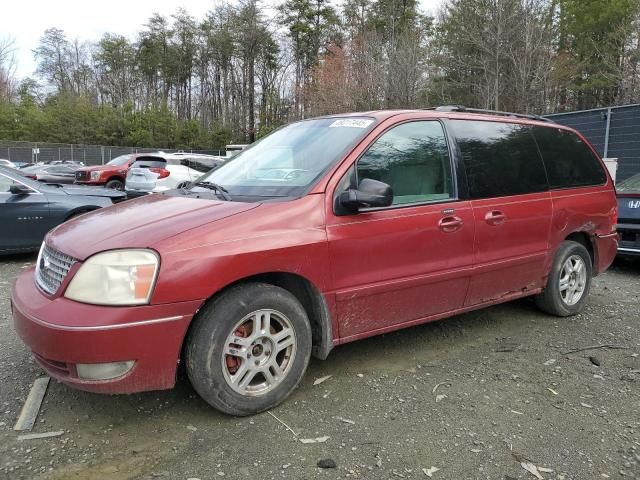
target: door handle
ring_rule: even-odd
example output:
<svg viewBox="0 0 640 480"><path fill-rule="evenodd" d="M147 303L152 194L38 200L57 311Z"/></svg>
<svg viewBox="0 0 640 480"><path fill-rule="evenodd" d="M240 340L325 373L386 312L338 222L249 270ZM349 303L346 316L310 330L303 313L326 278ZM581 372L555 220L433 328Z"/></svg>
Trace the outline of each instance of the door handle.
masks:
<svg viewBox="0 0 640 480"><path fill-rule="evenodd" d="M451 233L456 231L463 227L463 220L456 216L448 216L440 219L438 223L438 226L440 230L446 233Z"/></svg>
<svg viewBox="0 0 640 480"><path fill-rule="evenodd" d="M487 212L484 217L487 224L494 226L499 225L505 222L506 218L505 214L501 211L497 210L492 210L494 211Z"/></svg>

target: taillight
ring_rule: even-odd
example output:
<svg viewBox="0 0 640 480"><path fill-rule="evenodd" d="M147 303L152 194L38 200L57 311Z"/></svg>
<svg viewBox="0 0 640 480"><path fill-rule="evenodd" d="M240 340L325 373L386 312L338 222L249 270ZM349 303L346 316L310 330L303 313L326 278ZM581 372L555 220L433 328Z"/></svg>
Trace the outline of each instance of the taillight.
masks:
<svg viewBox="0 0 640 480"><path fill-rule="evenodd" d="M166 170L168 169L160 168L150 168L150 172L151 171L158 174L159 176L158 178L160 179L168 177L170 175L170 171Z"/></svg>
<svg viewBox="0 0 640 480"><path fill-rule="evenodd" d="M25 175L25 177L33 180L37 180L37 176L35 175Z"/></svg>

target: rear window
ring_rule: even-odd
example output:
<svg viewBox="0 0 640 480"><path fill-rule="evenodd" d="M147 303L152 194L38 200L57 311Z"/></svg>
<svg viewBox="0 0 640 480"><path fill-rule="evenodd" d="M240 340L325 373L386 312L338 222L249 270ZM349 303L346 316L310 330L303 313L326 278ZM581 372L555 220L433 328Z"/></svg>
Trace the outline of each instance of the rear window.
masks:
<svg viewBox="0 0 640 480"><path fill-rule="evenodd" d="M158 157L140 157L133 163L132 167L143 168L164 168L166 165L166 160Z"/></svg>
<svg viewBox="0 0 640 480"><path fill-rule="evenodd" d="M451 123L461 152L469 186L469 191L471 199L488 198L539 192L549 190L543 164L529 126L500 122L460 120L452 120Z"/></svg>
<svg viewBox="0 0 640 480"><path fill-rule="evenodd" d="M188 167L199 172L205 173L214 168L216 168L224 162L218 159L212 158L192 157L194 158L189 158L184 161L183 162L184 165L186 161Z"/></svg>
<svg viewBox="0 0 640 480"><path fill-rule="evenodd" d="M532 131L544 160L550 186L553 189L600 185L604 184L607 178L602 164L587 145L577 135L572 132L556 128L535 126Z"/></svg>

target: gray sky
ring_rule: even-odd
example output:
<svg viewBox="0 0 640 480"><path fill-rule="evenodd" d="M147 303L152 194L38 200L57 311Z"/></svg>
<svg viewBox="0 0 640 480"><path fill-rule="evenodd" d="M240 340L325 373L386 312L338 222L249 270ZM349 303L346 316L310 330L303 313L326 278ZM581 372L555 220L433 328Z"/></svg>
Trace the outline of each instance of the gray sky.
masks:
<svg viewBox="0 0 640 480"><path fill-rule="evenodd" d="M32 52L45 29L55 27L62 29L70 39L77 38L82 41L96 41L107 31L133 38L154 11L168 17L181 7L197 18L202 18L206 12L216 5L216 0L68 0L4 0L2 6L0 40L8 37L14 39L16 48L15 57L17 64L16 76L21 77L32 75L35 68ZM434 13L443 0L419 0L422 9L430 13ZM267 4L276 4L276 0L269 0Z"/></svg>

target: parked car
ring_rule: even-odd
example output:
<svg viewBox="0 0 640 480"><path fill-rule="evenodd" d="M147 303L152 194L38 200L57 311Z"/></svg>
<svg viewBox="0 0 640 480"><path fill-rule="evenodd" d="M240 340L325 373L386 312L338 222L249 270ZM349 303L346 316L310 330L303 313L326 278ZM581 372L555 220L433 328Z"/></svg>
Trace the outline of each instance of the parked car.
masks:
<svg viewBox="0 0 640 480"><path fill-rule="evenodd" d="M17 168L16 164L12 162L9 160L4 159L0 159L0 166L12 168Z"/></svg>
<svg viewBox="0 0 640 480"><path fill-rule="evenodd" d="M74 184L75 180L75 173L81 166L74 164L65 164L42 164L23 168L19 170L20 174L28 178L46 183Z"/></svg>
<svg viewBox="0 0 640 480"><path fill-rule="evenodd" d="M76 171L75 183L84 185L101 186L108 188L119 190L124 190L125 181L128 169L135 160L136 154L126 154L115 158L104 165L83 167Z"/></svg>
<svg viewBox="0 0 640 480"><path fill-rule="evenodd" d="M24 177L10 169L0 167L0 223L2 230L0 237L0 254L14 253L38 250L46 233L52 228L81 214L109 205L124 198L124 193L102 189L44 184Z"/></svg>
<svg viewBox="0 0 640 480"><path fill-rule="evenodd" d="M75 183L75 173L81 165L70 163L59 163L54 164L48 163L40 163L29 167L20 168L20 171L22 175L33 180L38 180L47 183Z"/></svg>
<svg viewBox="0 0 640 480"><path fill-rule="evenodd" d="M287 397L300 382L312 354L324 359L336 345L531 295L543 311L562 317L581 313L587 301L592 276L607 270L617 251L615 189L601 159L583 137L574 130L530 116L474 113L455 106L426 111L385 111L323 117L293 123L270 134L185 188L128 201L55 228L44 241L36 267L22 272L11 293L16 330L44 370L68 385L95 392L133 392L174 387L178 363L182 362L196 391L211 405L232 415L249 415L272 407Z"/></svg>
<svg viewBox="0 0 640 480"><path fill-rule="evenodd" d="M623 256L640 256L640 174L635 175L618 183L616 187L618 202L618 222L617 229L620 235L620 241L618 253Z"/></svg>
<svg viewBox="0 0 640 480"><path fill-rule="evenodd" d="M155 192L161 192L180 187L194 181L208 171L221 165L226 160L221 157L206 155L182 153L160 155L147 155L137 157L128 172L126 180L125 189L130 196Z"/></svg>

